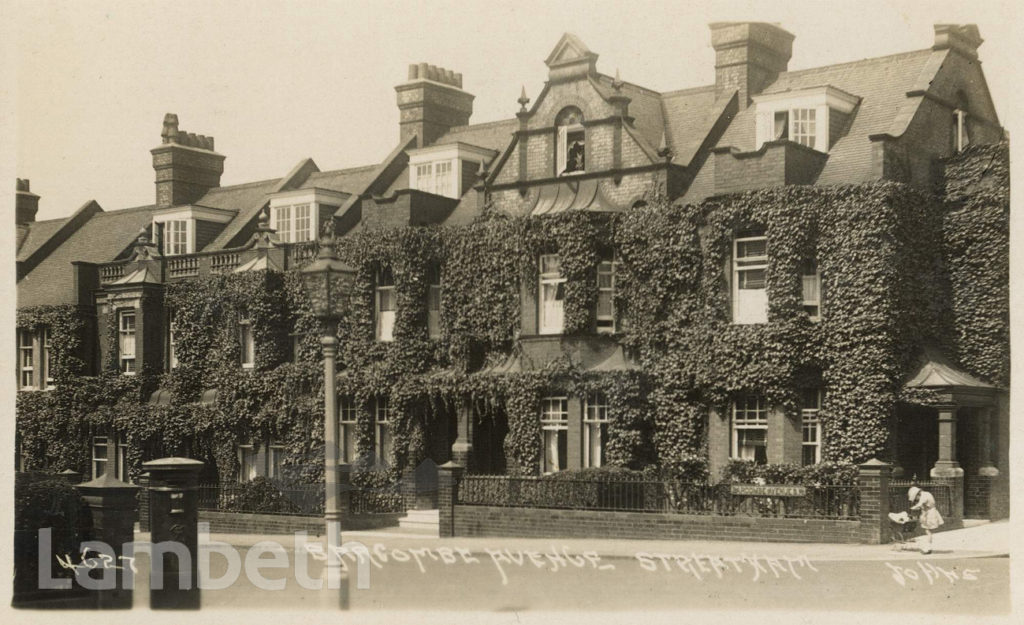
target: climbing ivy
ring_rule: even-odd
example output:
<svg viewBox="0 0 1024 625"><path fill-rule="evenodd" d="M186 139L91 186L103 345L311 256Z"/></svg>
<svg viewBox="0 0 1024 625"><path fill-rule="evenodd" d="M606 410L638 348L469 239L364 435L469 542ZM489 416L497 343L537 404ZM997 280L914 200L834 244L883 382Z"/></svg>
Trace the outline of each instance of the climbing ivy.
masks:
<svg viewBox="0 0 1024 625"><path fill-rule="evenodd" d="M503 449L508 471L533 475L539 470L541 443L538 400L551 393L579 398L603 391L612 415L606 447L607 464L636 470L655 465L675 475L700 476L706 471L708 418L723 413L737 393L757 393L795 417L801 388L824 386L824 457L831 462L854 462L885 454L888 425L900 400L926 404L930 398L901 389L921 347L932 344L956 356L967 369L999 385L1008 381L1008 254L1005 149L976 147L946 165L945 205L934 196L893 182L833 187L790 186L744 193L684 206L652 190L644 206L613 216L574 211L534 219L493 213L467 226L366 229L336 242L336 252L357 271L353 304L338 324L338 393L356 406L357 483L381 484L428 457L440 462L449 459L456 412L469 401L479 417L508 427ZM99 377L84 377L79 353L86 322L73 307L20 310L19 328L52 327L58 389L51 393L21 393L18 398L18 437L28 455L54 468L88 469L88 436L115 429L129 438L132 465L159 454L180 453L208 460L213 478L232 479L237 471L236 444L274 440L287 447L286 472L291 479L315 482L322 479L323 415L320 324L313 316L296 273L265 270L169 283L163 303L175 312L177 368L167 373L144 370L137 376L117 376L115 361ZM558 253L565 278L565 334L584 336L594 332L598 262L615 257L618 340L640 364L640 370L594 373L563 357L535 371L504 372L497 367L517 351L524 299L537 297L539 254ZM731 323L732 239L755 230L768 236L768 323L745 325ZM393 276L397 303L393 342L375 338L376 281L385 268ZM822 321L813 323L803 310L800 269L812 258L822 273ZM389 400L393 453L383 464L373 462L375 401ZM442 278L440 338L429 338L426 323L429 276L436 269ZM239 321L251 322L257 348L253 369L239 367ZM148 391L158 387L171 392L169 405L148 404ZM108 341L116 341L116 323L110 320Z"/></svg>

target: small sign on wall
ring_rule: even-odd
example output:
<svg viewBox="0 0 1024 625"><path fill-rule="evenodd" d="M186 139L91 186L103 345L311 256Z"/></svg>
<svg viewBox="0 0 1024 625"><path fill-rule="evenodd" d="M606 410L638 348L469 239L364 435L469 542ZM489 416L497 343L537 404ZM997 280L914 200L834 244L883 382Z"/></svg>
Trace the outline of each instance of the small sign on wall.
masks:
<svg viewBox="0 0 1024 625"><path fill-rule="evenodd" d="M766 485L744 484L733 484L729 486L731 495L753 496L774 497L805 497L807 493L805 486L797 485Z"/></svg>

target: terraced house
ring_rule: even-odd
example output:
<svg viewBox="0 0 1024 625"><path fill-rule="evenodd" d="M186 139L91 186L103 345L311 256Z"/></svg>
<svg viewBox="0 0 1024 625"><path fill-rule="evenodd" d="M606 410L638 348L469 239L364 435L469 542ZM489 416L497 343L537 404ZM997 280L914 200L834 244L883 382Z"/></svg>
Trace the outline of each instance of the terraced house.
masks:
<svg viewBox="0 0 1024 625"><path fill-rule="evenodd" d="M421 63L395 89L400 116L397 144L381 163L326 172L308 158L277 179L220 186L226 160L209 137L188 132L168 113L152 155L156 191L153 203L110 211L89 200L67 218L34 222L39 197L18 180L18 464L24 468L67 469L137 479L141 461L173 453L205 460L208 482L244 482L263 476L284 484L319 484L323 478L323 393L318 326L295 274L327 243L357 272L351 308L339 325L338 409L340 461L354 466L357 485L430 484L432 463L456 462L472 474L583 476L620 471L712 483L744 475L824 475L876 457L891 463L898 478L946 484L952 516L1001 517L1008 512L1008 172L1006 143L977 55L982 39L973 25L937 25L932 46L911 52L808 69L788 69L794 36L773 23L712 23L715 83L660 93L598 70L598 56L574 35L564 34L547 57L548 81L524 89L512 118L470 124L474 101L457 72ZM423 496L405 502L428 507L435 501Z"/></svg>

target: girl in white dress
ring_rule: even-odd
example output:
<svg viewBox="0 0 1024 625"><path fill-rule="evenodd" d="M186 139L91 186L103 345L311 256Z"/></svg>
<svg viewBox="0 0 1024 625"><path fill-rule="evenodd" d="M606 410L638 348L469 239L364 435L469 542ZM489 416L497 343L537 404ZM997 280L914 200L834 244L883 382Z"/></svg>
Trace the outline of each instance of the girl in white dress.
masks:
<svg viewBox="0 0 1024 625"><path fill-rule="evenodd" d="M920 526L926 533L925 546L920 550L924 554L931 554L932 544L932 531L941 526L944 522L936 507L936 503L932 494L917 487L911 487L908 491L908 498L911 504L910 511L920 511L919 522Z"/></svg>

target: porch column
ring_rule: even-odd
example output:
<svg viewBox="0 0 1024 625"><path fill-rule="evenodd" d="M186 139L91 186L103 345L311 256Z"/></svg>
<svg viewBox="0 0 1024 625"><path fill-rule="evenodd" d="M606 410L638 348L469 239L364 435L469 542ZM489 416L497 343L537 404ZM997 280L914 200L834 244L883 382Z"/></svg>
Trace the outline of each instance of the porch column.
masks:
<svg viewBox="0 0 1024 625"><path fill-rule="evenodd" d="M472 466L474 428L473 413L473 404L471 398L464 398L459 404L457 410L457 437L452 446L452 462L468 469Z"/></svg>
<svg viewBox="0 0 1024 625"><path fill-rule="evenodd" d="M994 465L992 458L992 415L995 409L990 406L979 409L977 417L978 421L978 453L979 467L978 474L983 476L994 477L999 475L999 470Z"/></svg>
<svg viewBox="0 0 1024 625"><path fill-rule="evenodd" d="M930 472L930 477L947 480L952 486L952 514L957 519L964 519L964 472L957 460L956 443L957 405L941 405L937 407L939 432L938 441L939 458Z"/></svg>
<svg viewBox="0 0 1024 625"><path fill-rule="evenodd" d="M963 471L957 459L956 447L957 405L943 405L937 407L938 415L938 459L931 471L931 477L943 478L963 477Z"/></svg>

